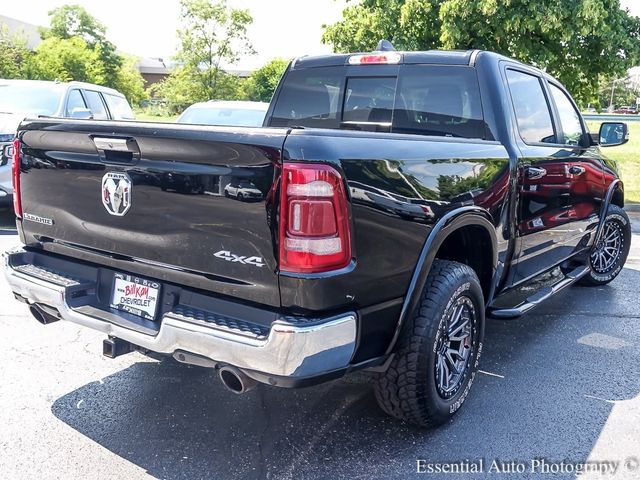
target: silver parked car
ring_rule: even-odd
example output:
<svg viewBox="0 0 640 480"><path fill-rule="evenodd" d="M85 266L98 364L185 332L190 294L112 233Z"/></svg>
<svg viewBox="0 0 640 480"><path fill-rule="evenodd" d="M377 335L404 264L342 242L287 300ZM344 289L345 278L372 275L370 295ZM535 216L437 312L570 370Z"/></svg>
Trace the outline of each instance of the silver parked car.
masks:
<svg viewBox="0 0 640 480"><path fill-rule="evenodd" d="M177 118L177 123L205 125L228 126L242 126L253 127L262 126L269 104L262 102L238 101L210 101L193 104L189 107Z"/></svg>
<svg viewBox="0 0 640 480"><path fill-rule="evenodd" d="M10 204L12 200L12 186L11 169L12 143L17 127L25 117L52 117L86 119L125 120L134 120L133 112L124 95L113 89L97 85L79 82L63 82L28 80L8 80L0 79L0 205Z"/></svg>

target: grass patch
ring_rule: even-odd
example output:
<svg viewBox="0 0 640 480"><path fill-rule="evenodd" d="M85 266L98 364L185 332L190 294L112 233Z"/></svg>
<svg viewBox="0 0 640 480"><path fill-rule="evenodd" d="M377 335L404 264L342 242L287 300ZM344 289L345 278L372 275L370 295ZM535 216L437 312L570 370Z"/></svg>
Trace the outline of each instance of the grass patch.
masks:
<svg viewBox="0 0 640 480"><path fill-rule="evenodd" d="M175 122L179 115L171 115L148 110L144 109L134 111L136 121L153 122L168 122L172 123Z"/></svg>
<svg viewBox="0 0 640 480"><path fill-rule="evenodd" d="M640 203L640 122L627 122L630 134L630 140L624 145L616 147L607 148L603 148L602 151L606 156L616 161L620 169L621 177L624 183L625 191L625 203ZM600 122L588 122L589 128L592 132L598 132L600 124Z"/></svg>

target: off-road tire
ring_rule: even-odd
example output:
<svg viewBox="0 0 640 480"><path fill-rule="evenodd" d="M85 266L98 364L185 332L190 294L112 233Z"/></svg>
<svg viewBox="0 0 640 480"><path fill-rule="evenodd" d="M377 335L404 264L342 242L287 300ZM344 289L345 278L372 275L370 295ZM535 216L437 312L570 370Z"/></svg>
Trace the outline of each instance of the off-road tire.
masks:
<svg viewBox="0 0 640 480"><path fill-rule="evenodd" d="M428 276L421 300L413 315L404 326L392 361L387 371L379 375L374 385L377 402L386 413L401 420L423 427L430 428L447 422L463 404L467 397L476 375L482 350L485 318L484 296L477 275L469 266L452 261L436 260ZM438 392L436 366L438 359L437 351L448 323L456 310L451 311L460 301L473 306L474 316L470 322L471 340L471 352L459 378L459 386L450 398L445 398Z"/></svg>
<svg viewBox="0 0 640 480"><path fill-rule="evenodd" d="M601 247L601 243L597 242L593 247L588 260L590 268L590 272L579 280L581 284L589 286L599 286L607 284L617 277L623 268L629 253L632 235L630 221L625 211L616 205L610 205L605 218L602 230L602 240L606 241L607 232L609 232L618 238L620 243L616 246L615 259L612 259L611 265L604 269L599 268L597 260L594 260L594 256Z"/></svg>

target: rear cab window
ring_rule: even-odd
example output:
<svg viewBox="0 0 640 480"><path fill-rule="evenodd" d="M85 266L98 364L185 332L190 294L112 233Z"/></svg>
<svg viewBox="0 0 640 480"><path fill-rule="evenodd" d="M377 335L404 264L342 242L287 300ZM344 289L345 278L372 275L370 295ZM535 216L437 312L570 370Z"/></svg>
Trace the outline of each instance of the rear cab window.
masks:
<svg viewBox="0 0 640 480"><path fill-rule="evenodd" d="M480 92L475 69L467 66L415 65L394 66L389 70L389 75L372 74L366 76L362 67L351 70L345 66L317 67L288 71L268 124L278 127L308 127L361 130L423 135L483 139L490 138L483 116Z"/></svg>
<svg viewBox="0 0 640 480"><path fill-rule="evenodd" d="M109 119L108 113L105 106L101 96L99 92L94 91L90 90L84 90L85 97L94 119Z"/></svg>
<svg viewBox="0 0 640 480"><path fill-rule="evenodd" d="M135 118L132 110L125 97L104 93L103 96L106 102L110 112L113 119L118 120L132 120Z"/></svg>

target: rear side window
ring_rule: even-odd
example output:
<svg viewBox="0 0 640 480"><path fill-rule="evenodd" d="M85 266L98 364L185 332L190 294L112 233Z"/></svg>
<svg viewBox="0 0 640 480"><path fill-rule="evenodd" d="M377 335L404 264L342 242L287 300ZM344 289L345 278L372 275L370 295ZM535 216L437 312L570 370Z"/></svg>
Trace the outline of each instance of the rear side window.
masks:
<svg viewBox="0 0 640 480"><path fill-rule="evenodd" d="M91 110L94 119L108 119L108 115L106 109L99 93L94 91L89 90L85 90L85 94L90 111Z"/></svg>
<svg viewBox="0 0 640 480"><path fill-rule="evenodd" d="M485 125L476 73L473 68L458 66L405 65L400 68L399 73L387 76L363 76L361 66L357 71L359 75L350 76L348 67L326 67L295 70L288 72L274 108L269 124L273 126L296 126L341 129L367 130L426 135L472 138L486 138L488 130Z"/></svg>
<svg viewBox="0 0 640 480"><path fill-rule="evenodd" d="M107 104L113 118L119 120L121 119L126 120L132 120L135 118L132 110L126 99L123 97L106 93L103 96Z"/></svg>
<svg viewBox="0 0 640 480"><path fill-rule="evenodd" d="M583 135L582 125L580 121L580 117L578 113L567 95L559 88L553 84L549 84L551 93L557 108L560 119L560 123L562 128L562 136L559 143L570 145L579 145Z"/></svg>
<svg viewBox="0 0 640 480"><path fill-rule="evenodd" d="M523 140L528 143L556 143L551 114L539 77L515 70L507 69L507 78L512 100L514 106L519 132Z"/></svg>

